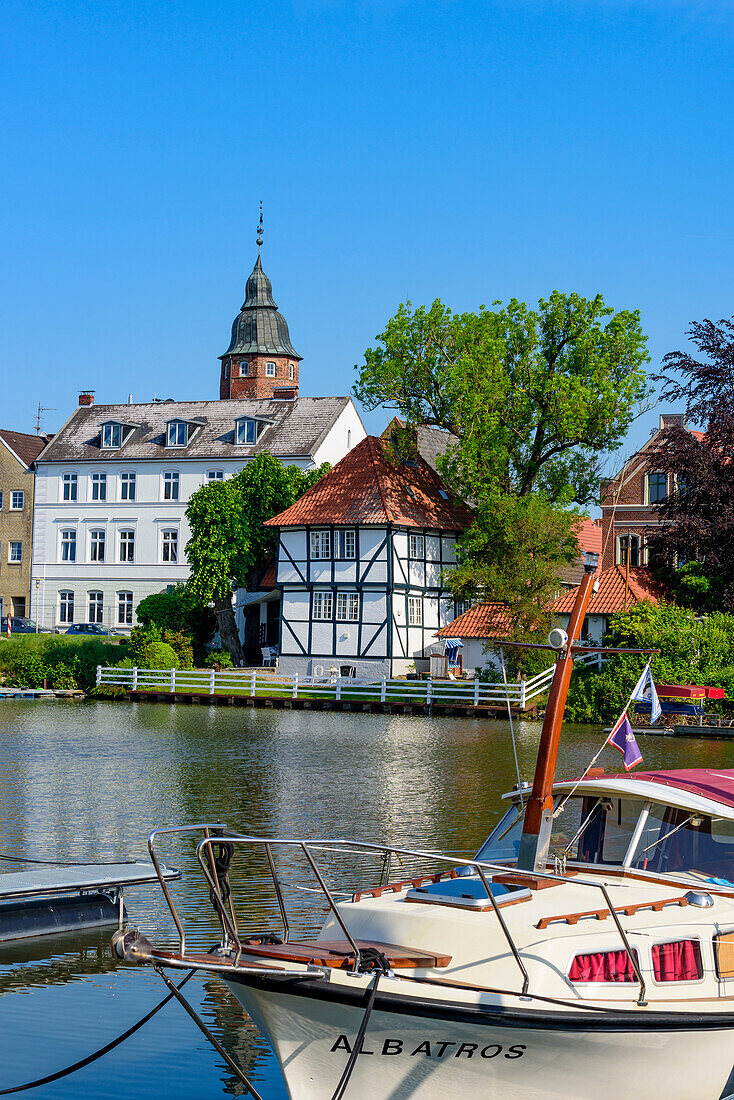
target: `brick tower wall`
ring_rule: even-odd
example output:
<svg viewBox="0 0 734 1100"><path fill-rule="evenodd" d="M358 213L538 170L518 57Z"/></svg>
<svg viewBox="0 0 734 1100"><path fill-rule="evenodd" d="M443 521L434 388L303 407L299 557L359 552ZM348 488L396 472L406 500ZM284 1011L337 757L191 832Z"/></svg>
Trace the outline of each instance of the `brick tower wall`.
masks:
<svg viewBox="0 0 734 1100"><path fill-rule="evenodd" d="M220 400L241 398L262 399L273 398L276 390L281 391L286 390L293 391L293 397L298 397L299 373L299 361L293 357L258 355L254 356L225 358L222 363L220 378ZM240 361L247 362L249 366L249 373L245 376L240 376ZM268 363L275 363L276 370L275 377L270 377L266 373ZM290 377L290 365L293 365L293 378Z"/></svg>

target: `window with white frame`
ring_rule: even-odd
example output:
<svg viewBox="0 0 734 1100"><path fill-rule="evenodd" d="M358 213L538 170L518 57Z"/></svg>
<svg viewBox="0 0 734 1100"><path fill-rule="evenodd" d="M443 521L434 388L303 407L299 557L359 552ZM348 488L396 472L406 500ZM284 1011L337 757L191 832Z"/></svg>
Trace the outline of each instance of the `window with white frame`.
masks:
<svg viewBox="0 0 734 1100"><path fill-rule="evenodd" d="M335 552L335 558L343 560L351 560L356 558L356 529L340 529L334 532Z"/></svg>
<svg viewBox="0 0 734 1100"><path fill-rule="evenodd" d="M123 439L123 425L119 423L110 422L102 425L101 445L102 449L117 449L122 445Z"/></svg>
<svg viewBox="0 0 734 1100"><path fill-rule="evenodd" d="M100 591L90 591L88 594L88 602L89 622L100 625L103 621L103 593Z"/></svg>
<svg viewBox="0 0 734 1100"><path fill-rule="evenodd" d="M13 490L11 494L10 510L23 510L24 506L24 491Z"/></svg>
<svg viewBox="0 0 734 1100"><path fill-rule="evenodd" d="M423 602L421 597L408 597L408 624L411 626L421 626L423 623Z"/></svg>
<svg viewBox="0 0 734 1100"><path fill-rule="evenodd" d="M312 602L312 618L315 620L331 620L333 617L333 601L332 592L328 590L313 591Z"/></svg>
<svg viewBox="0 0 734 1100"><path fill-rule="evenodd" d="M222 481L224 478L224 474L223 470L215 469L211 469L206 471L206 477L208 482L217 481Z"/></svg>
<svg viewBox="0 0 734 1100"><path fill-rule="evenodd" d="M124 529L119 531L119 562L133 563L135 559L135 529Z"/></svg>
<svg viewBox="0 0 734 1100"><path fill-rule="evenodd" d="M336 615L337 620L342 621L356 622L359 620L360 602L360 598L359 593L355 592L337 592Z"/></svg>
<svg viewBox="0 0 734 1100"><path fill-rule="evenodd" d="M62 475L62 499L65 501L75 502L78 498L78 478L76 473L69 472Z"/></svg>
<svg viewBox="0 0 734 1100"><path fill-rule="evenodd" d="M276 377L276 364L273 362L268 362L266 365L266 377Z"/></svg>
<svg viewBox="0 0 734 1100"><path fill-rule="evenodd" d="M117 615L117 624L123 626L132 625L133 619L133 593L130 591L121 591L117 593L118 614Z"/></svg>
<svg viewBox="0 0 734 1100"><path fill-rule="evenodd" d="M240 361L239 368L239 372L241 377L245 377L249 376L249 366L250 366L248 361Z"/></svg>
<svg viewBox="0 0 734 1100"><path fill-rule="evenodd" d="M228 379L229 375L229 363L225 362L223 366L223 377L225 380Z"/></svg>
<svg viewBox="0 0 734 1100"><path fill-rule="evenodd" d="M92 529L90 532L90 561L101 563L105 561L105 545L106 537L104 529Z"/></svg>
<svg viewBox="0 0 734 1100"><path fill-rule="evenodd" d="M22 562L22 541L10 541L9 544L8 559L9 563L18 563Z"/></svg>
<svg viewBox="0 0 734 1100"><path fill-rule="evenodd" d="M163 562L177 562L178 554L178 530L174 529L164 529L162 532L162 549L161 554Z"/></svg>
<svg viewBox="0 0 734 1100"><path fill-rule="evenodd" d="M458 617L471 609L473 605L473 600L455 600L455 617Z"/></svg>
<svg viewBox="0 0 734 1100"><path fill-rule="evenodd" d="M295 370L294 365L293 363L289 364L289 373L288 375L290 380L294 379Z"/></svg>
<svg viewBox="0 0 734 1100"><path fill-rule="evenodd" d="M91 499L94 501L106 501L107 477L106 473L100 472L94 472L91 476Z"/></svg>
<svg viewBox="0 0 734 1100"><path fill-rule="evenodd" d="M72 591L64 590L59 592L59 622L65 624L72 624L74 621L74 594Z"/></svg>
<svg viewBox="0 0 734 1100"><path fill-rule="evenodd" d="M62 562L76 562L76 548L77 534L76 529L63 529L61 532L61 558Z"/></svg>
<svg viewBox="0 0 734 1100"><path fill-rule="evenodd" d="M420 534L409 534L409 557L412 559L424 559L424 549L425 543L424 536Z"/></svg>
<svg viewBox="0 0 734 1100"><path fill-rule="evenodd" d="M236 420L235 435L235 443L238 445L245 445L254 444L257 440L257 422L254 418L244 417Z"/></svg>
<svg viewBox="0 0 734 1100"><path fill-rule="evenodd" d="M179 475L178 471L168 471L163 473L163 494L164 500L179 500Z"/></svg>
<svg viewBox="0 0 734 1100"><path fill-rule="evenodd" d="M136 473L132 471L123 471L120 475L120 500L134 501L136 498Z"/></svg>
<svg viewBox="0 0 734 1100"><path fill-rule="evenodd" d="M619 564L624 565L629 564L630 567L638 567L641 563L641 555L640 536L635 534L627 534L619 538Z"/></svg>
<svg viewBox="0 0 734 1100"><path fill-rule="evenodd" d="M310 558L316 560L322 560L331 558L331 532L327 529L315 530L310 532Z"/></svg>
<svg viewBox="0 0 734 1100"><path fill-rule="evenodd" d="M174 420L167 423L167 446L173 446L182 447L187 445L189 424L185 421L179 420Z"/></svg>

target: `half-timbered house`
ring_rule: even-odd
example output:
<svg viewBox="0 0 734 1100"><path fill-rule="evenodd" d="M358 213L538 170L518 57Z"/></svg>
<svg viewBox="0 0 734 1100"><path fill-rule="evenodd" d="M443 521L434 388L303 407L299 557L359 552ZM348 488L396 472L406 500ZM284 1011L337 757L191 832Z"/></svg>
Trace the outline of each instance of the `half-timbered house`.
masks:
<svg viewBox="0 0 734 1100"><path fill-rule="evenodd" d="M451 497L437 473L419 456L403 462L388 442L367 436L295 505L267 522L279 530L275 585L282 591L279 670L285 674L327 675L331 669L360 676L387 677L428 669L435 631L455 617L458 607L445 585L444 573L455 564L455 540L471 518L467 509Z"/></svg>

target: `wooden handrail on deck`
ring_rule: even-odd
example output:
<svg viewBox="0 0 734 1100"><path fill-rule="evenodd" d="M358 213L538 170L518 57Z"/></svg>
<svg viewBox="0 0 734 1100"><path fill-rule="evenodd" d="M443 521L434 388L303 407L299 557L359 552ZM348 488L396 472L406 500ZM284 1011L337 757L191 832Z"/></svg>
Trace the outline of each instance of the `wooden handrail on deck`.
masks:
<svg viewBox="0 0 734 1100"><path fill-rule="evenodd" d="M565 923L569 925L574 925L584 918L593 917L598 920L604 920L612 914L608 908L542 917L535 926L539 930L545 929L553 923ZM680 896L649 902L644 902L615 908L614 913L627 916L631 916L642 910L649 909L655 912L659 912L669 905L676 905L685 906L689 904L689 899L685 894Z"/></svg>

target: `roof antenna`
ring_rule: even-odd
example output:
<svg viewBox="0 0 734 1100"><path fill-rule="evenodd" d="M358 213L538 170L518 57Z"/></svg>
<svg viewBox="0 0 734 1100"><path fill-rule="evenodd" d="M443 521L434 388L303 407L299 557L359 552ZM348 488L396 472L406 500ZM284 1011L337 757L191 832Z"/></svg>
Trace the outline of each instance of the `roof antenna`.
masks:
<svg viewBox="0 0 734 1100"><path fill-rule="evenodd" d="M55 411L55 409L48 407L43 407L39 400L38 407L35 428L37 435L40 435L41 429L42 418L42 414L47 411Z"/></svg>
<svg viewBox="0 0 734 1100"><path fill-rule="evenodd" d="M258 257L260 254L260 250L263 243L263 204L260 200L260 214L258 228L258 234L256 242L258 247Z"/></svg>

